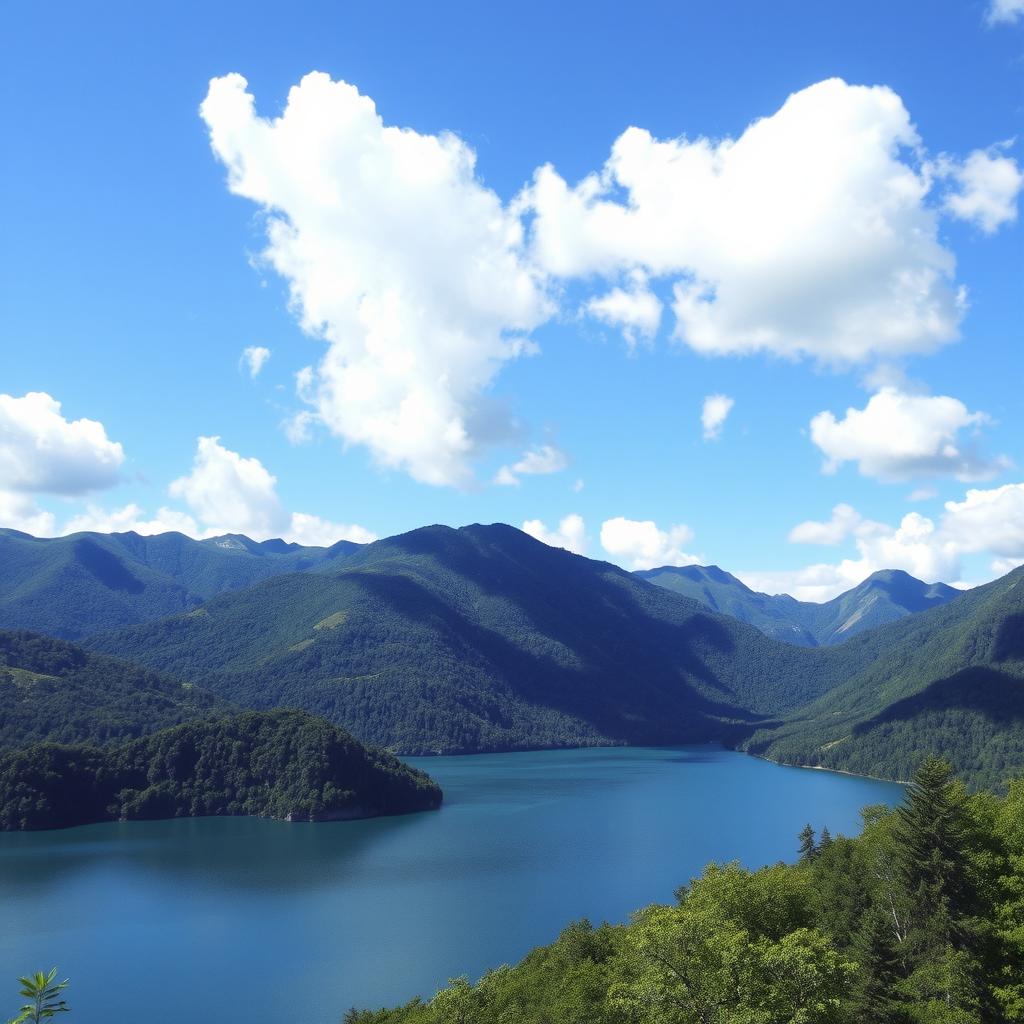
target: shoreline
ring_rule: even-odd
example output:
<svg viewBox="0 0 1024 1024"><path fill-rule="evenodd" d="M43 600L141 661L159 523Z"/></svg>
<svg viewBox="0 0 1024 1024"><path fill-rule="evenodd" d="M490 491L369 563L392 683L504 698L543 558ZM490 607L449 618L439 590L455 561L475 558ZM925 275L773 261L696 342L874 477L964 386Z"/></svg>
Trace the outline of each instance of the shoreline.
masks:
<svg viewBox="0 0 1024 1024"><path fill-rule="evenodd" d="M440 752L409 754L390 752L400 759L452 757L464 757L535 753L578 750L590 750L660 748L674 749L689 747L712 747L754 758L778 766L820 771L873 781L905 786L910 784L909 780L900 780L819 765L799 764L777 760L761 754L735 748L717 740L710 740L686 743L666 744L653 743L645 744L633 744L613 741L575 746L541 746L499 750L485 750L469 752Z"/></svg>

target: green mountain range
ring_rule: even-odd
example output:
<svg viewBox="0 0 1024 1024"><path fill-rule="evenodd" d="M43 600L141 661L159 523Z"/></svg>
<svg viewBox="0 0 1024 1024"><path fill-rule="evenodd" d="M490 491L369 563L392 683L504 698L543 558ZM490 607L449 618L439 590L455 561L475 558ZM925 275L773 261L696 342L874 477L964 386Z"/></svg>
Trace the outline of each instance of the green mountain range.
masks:
<svg viewBox="0 0 1024 1024"><path fill-rule="evenodd" d="M1022 566L1001 579L962 594L957 600L862 635L877 648L878 657L839 686L790 715L783 725L758 731L742 745L747 750L780 760L907 780L926 751L938 751L974 783L995 786L1024 770L1024 570ZM835 652L858 644L856 639Z"/></svg>
<svg viewBox="0 0 1024 1024"><path fill-rule="evenodd" d="M900 570L884 570L874 573L857 586L826 603L801 602L788 595L769 595L753 591L734 576L716 566L664 567L636 572L639 577L698 601L711 609L752 624L773 638L806 646L823 646L841 643L864 631L943 604L960 595L961 591L942 583L927 584Z"/></svg>
<svg viewBox="0 0 1024 1024"><path fill-rule="evenodd" d="M220 587L214 597L174 615L96 633L83 642L91 650L147 667L151 700L165 701L151 728L186 720L220 702L253 709L298 708L323 716L363 741L408 754L500 750L595 744L722 741L780 760L904 779L927 749L943 753L972 782L996 785L1024 766L1021 570L966 594L923 584L900 572L879 573L826 606L755 595L719 569L663 570L639 575L542 544L512 527L475 525L456 530L436 525L360 547L311 550L243 542L223 549L204 541L181 546L195 561L173 569L190 595ZM32 698L0 705L0 735L55 738L29 721L39 695L55 705L70 731L56 738L94 740L141 731L112 689L76 718L68 712L79 698L58 673L25 664L0 685L0 693L26 695L26 673L34 673ZM751 607L770 615L788 606L817 648L772 639ZM188 680L202 709L180 708L167 692L183 693L177 680ZM124 550L145 539L124 535L96 542L101 551ZM146 558L169 580L168 562L153 554L166 549L155 543ZM55 632L66 626L57 600L51 609ZM722 611L743 611L751 622L709 609L709 596ZM688 586L703 588L703 601L678 591ZM244 574L259 571L269 577L245 586ZM71 551L81 536L51 551ZM897 619L871 628L875 618ZM233 578L224 567L242 566Z"/></svg>
<svg viewBox="0 0 1024 1024"><path fill-rule="evenodd" d="M303 547L276 539L259 543L237 534L197 541L176 532L144 537L132 532L117 534L80 533L53 539L36 538L13 530L0 528L0 627L30 630L74 640L100 630L142 622L188 610L223 592L243 588L277 574L311 570L334 564L360 547L344 540L328 548Z"/></svg>
<svg viewBox="0 0 1024 1024"><path fill-rule="evenodd" d="M822 663L821 652L770 641L752 626L709 612L697 602L649 584L616 567L547 546L509 526L432 527L365 546L332 571L279 576L242 591L221 595L191 613L94 636L88 645L187 678L237 703L252 707L296 706L325 715L362 739L407 753L454 752L607 743L660 743L733 738L817 696L849 677L845 662ZM854 664L867 663L869 655L850 652Z"/></svg>

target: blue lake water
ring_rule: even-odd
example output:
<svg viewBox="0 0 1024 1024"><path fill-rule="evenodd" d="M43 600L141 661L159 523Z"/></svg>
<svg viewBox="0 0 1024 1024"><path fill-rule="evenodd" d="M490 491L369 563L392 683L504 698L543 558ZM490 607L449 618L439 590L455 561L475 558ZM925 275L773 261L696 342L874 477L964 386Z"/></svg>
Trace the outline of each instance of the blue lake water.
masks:
<svg viewBox="0 0 1024 1024"><path fill-rule="evenodd" d="M862 805L899 802L903 790L896 784L776 765L713 747L601 749L416 759L446 790L443 810L395 818L311 825L233 818L100 825L55 832L0 835L0 1020L15 1014L17 974L56 965L72 982L67 994L76 1024L213 1022L336 1024L347 1007L389 1005L432 992L450 976L479 974L555 938L566 922L582 917L620 922L645 903L671 900L674 889L712 860L738 860L751 868L795 856L797 831L807 822L851 835L858 831Z"/></svg>

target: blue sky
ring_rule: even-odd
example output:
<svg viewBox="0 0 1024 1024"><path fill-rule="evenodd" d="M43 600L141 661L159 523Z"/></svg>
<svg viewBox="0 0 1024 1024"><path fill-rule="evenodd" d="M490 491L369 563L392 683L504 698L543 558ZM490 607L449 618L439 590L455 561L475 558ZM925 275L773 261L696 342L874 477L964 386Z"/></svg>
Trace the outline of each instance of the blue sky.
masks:
<svg viewBox="0 0 1024 1024"><path fill-rule="evenodd" d="M41 534L79 528L250 532L316 542L396 533L427 523L506 522L628 567L694 560L721 564L758 586L822 600L878 567L899 566L927 578L980 582L1024 560L1024 371L1021 228L1016 218L1024 95L1024 21L1016 0L987 3L860 3L493 4L7 4L0 13L7 140L0 181L6 201L0 340L0 522ZM701 426L706 398L732 399L723 423ZM244 349L270 351L254 376Z"/></svg>

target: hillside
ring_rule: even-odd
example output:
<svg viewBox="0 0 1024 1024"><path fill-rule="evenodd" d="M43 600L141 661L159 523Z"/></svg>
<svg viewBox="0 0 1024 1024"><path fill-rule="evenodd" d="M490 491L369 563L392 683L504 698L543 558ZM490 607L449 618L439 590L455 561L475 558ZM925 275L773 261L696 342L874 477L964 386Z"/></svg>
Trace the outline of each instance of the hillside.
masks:
<svg viewBox="0 0 1024 1024"><path fill-rule="evenodd" d="M253 815L297 821L341 820L438 808L442 791L426 774L406 766L387 753L369 749L325 721L300 711L248 712L177 726L134 741L103 747L44 744L0 754L0 830L56 828L103 821L214 815Z"/></svg>
<svg viewBox="0 0 1024 1024"><path fill-rule="evenodd" d="M711 609L752 624L768 636L804 646L826 646L841 643L867 630L943 604L959 596L961 591L941 583L927 584L900 570L884 570L874 573L857 586L826 603L800 602L788 595L769 595L753 591L733 575L715 566L664 567L636 572L641 578L698 601Z"/></svg>
<svg viewBox="0 0 1024 1024"><path fill-rule="evenodd" d="M329 548L309 548L274 540L258 543L237 534L197 541L175 532L157 535L80 533L58 538L37 538L9 529L0 530L0 628L25 629L76 640L97 631L142 622L189 610L221 592L240 589L277 574L310 570L336 562L358 549L359 545L343 541Z"/></svg>
<svg viewBox="0 0 1024 1024"><path fill-rule="evenodd" d="M937 751L950 760L963 776L976 785L997 786L1024 766L1024 566L987 585L968 591L955 601L865 634L878 646L878 657L839 687L800 710L780 727L760 731L744 744L744 749L780 760L905 779L927 751Z"/></svg>
<svg viewBox="0 0 1024 1024"><path fill-rule="evenodd" d="M91 646L188 678L246 707L296 706L325 715L361 739L408 753L529 748L613 742L655 743L732 738L828 690L873 657L869 644L850 649L841 658L771 641L751 626L711 613L696 602L647 583L614 566L551 548L506 525L429 528L365 546L334 571L279 576L244 591L217 597L195 612L94 637Z"/></svg>
<svg viewBox="0 0 1024 1024"><path fill-rule="evenodd" d="M86 652L74 644L25 632L0 632L0 748L27 745L43 741L99 744L138 736L225 710L226 704L209 693L162 674L109 657Z"/></svg>

